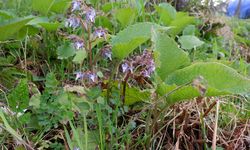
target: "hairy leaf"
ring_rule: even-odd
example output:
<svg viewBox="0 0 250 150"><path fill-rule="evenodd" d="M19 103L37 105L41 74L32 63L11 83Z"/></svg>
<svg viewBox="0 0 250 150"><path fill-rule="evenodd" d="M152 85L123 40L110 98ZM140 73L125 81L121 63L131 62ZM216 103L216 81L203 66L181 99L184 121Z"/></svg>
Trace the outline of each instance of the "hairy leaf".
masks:
<svg viewBox="0 0 250 150"><path fill-rule="evenodd" d="M192 49L200 46L204 44L205 43L196 37L197 36L191 35L184 35L180 37L179 40L180 43L182 48L185 49Z"/></svg>
<svg viewBox="0 0 250 150"><path fill-rule="evenodd" d="M155 6L155 8L158 13L160 17L160 22L162 22L166 25L169 25L170 24L172 20L174 20L176 16L176 12L175 8L168 3L161 3L157 6Z"/></svg>
<svg viewBox="0 0 250 150"><path fill-rule="evenodd" d="M166 32L160 32L156 30L157 31L154 31L152 35L152 39L157 56L157 58L156 58L159 64L157 71L158 74L161 78L164 81L167 76L171 73L176 70L184 67L190 64L190 60L189 59L188 54L178 47L177 43L171 38L170 38Z"/></svg>
<svg viewBox="0 0 250 150"><path fill-rule="evenodd" d="M199 76L203 77L207 83L208 88L210 87L218 91L223 92L235 94L244 94L249 92L250 90L250 80L247 78L241 75L235 70L227 66L220 63L213 62L210 62L206 63L196 63L180 70L178 70L173 73L166 79L166 83L170 85L176 84L177 85L181 85L190 82ZM215 96L217 95L211 94L208 91L207 95L211 95Z"/></svg>
<svg viewBox="0 0 250 150"><path fill-rule="evenodd" d="M135 49L143 43L147 41L151 36L151 31L153 27L155 29L164 28L156 24L147 22L142 22L144 23L138 23L134 25L129 26L123 30L119 32L116 36L114 36L111 40L113 55L113 56L118 58L121 60L126 57Z"/></svg>
<svg viewBox="0 0 250 150"><path fill-rule="evenodd" d="M121 24L121 25L123 28L132 23L133 23L134 19L135 21L136 14L136 12L137 14L136 9L132 8L120 8L122 9L117 9L114 14L114 16Z"/></svg>
<svg viewBox="0 0 250 150"><path fill-rule="evenodd" d="M0 41L1 41L9 39L10 37L16 33L22 28L31 20L35 17L23 17L25 18L13 19L12 19L2 23L0 23L0 34L1 32Z"/></svg>
<svg viewBox="0 0 250 150"><path fill-rule="evenodd" d="M170 32L171 32L171 35L174 36L175 36L181 32L187 25L192 24L194 23L195 19L194 17L188 16L188 14L183 12L178 12L175 19L171 22L169 26L173 27Z"/></svg>

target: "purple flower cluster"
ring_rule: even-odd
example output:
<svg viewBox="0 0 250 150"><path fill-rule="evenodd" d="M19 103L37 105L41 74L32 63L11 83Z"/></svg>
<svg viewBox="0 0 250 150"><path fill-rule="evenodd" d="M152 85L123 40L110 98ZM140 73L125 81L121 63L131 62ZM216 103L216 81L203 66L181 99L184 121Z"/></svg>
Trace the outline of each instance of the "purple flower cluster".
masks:
<svg viewBox="0 0 250 150"><path fill-rule="evenodd" d="M77 71L75 80L87 80L92 83L96 83L98 79L97 74L93 72L87 71L85 72L78 72Z"/></svg>
<svg viewBox="0 0 250 150"><path fill-rule="evenodd" d="M121 66L121 69L123 73L128 73L133 74L138 76L138 75L149 78L153 73L155 70L155 65L153 57L153 55L152 51L146 50L145 49L142 55L138 55L131 58L125 61L124 62Z"/></svg>
<svg viewBox="0 0 250 150"><path fill-rule="evenodd" d="M71 4L71 11L73 14L66 20L65 25L67 27L72 27L74 29L78 28L81 24L81 22L80 18L83 18L83 15L85 15L86 22L89 23L93 23L95 22L96 12L92 7L89 7L85 5L84 4L81 0L73 0Z"/></svg>

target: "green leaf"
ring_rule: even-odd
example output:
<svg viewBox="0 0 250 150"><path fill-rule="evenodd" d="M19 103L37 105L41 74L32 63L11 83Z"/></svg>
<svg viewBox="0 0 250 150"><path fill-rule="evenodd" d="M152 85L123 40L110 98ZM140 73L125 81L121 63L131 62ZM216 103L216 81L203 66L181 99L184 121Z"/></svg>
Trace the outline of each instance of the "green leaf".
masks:
<svg viewBox="0 0 250 150"><path fill-rule="evenodd" d="M113 56L116 57L121 60L125 58L135 49L143 43L150 39L151 35L151 29L153 28L155 29L164 28L156 24L147 22L142 22L144 23L138 23L134 25L129 26L123 30L121 31L115 36L111 39L112 50L113 52Z"/></svg>
<svg viewBox="0 0 250 150"><path fill-rule="evenodd" d="M241 75L235 70L223 64L214 62L210 62L206 63L196 63L180 70L178 70L173 73L167 78L166 83L170 85L176 84L177 85L182 85L192 81L199 76L203 77L207 83L208 88L213 88L213 92L215 90L226 93L237 94L244 94L249 93L250 89L250 80L247 78ZM208 92L205 94L208 96L218 96L208 91Z"/></svg>
<svg viewBox="0 0 250 150"><path fill-rule="evenodd" d="M0 37L0 41L6 40L16 33L23 27L31 20L35 17L24 17L26 18L12 19L7 21L0 24L0 31L1 35Z"/></svg>
<svg viewBox="0 0 250 150"><path fill-rule="evenodd" d="M108 29L108 30L112 31L113 30L113 26L109 18L105 16L98 16L97 18L96 16L95 23L96 28L97 27L101 26Z"/></svg>
<svg viewBox="0 0 250 150"><path fill-rule="evenodd" d="M101 9L102 9L103 12L107 13L112 10L116 8L122 7L121 6L121 5L126 3L123 2L107 2L103 4Z"/></svg>
<svg viewBox="0 0 250 150"><path fill-rule="evenodd" d="M162 96L166 97L166 99L168 106L172 105L178 102L186 100L192 100L192 99L197 97L202 96L198 88L195 87L190 85L178 85L180 86L174 85L168 85L164 83L158 86L157 93L161 95ZM227 95L231 93L226 92L222 92L211 87L209 87L206 92L206 96L214 96Z"/></svg>
<svg viewBox="0 0 250 150"><path fill-rule="evenodd" d="M195 35L196 29L195 25L189 25L185 27L183 31L183 35Z"/></svg>
<svg viewBox="0 0 250 150"><path fill-rule="evenodd" d="M36 0L32 0L32 6L33 10L37 11L44 15L47 15L52 6L55 2L55 0L38 0L40 1Z"/></svg>
<svg viewBox="0 0 250 150"><path fill-rule="evenodd" d="M204 42L200 40L200 39L193 35L185 35L181 36L178 40L180 43L182 48L185 49L189 49L187 50L191 49L196 48L204 44Z"/></svg>
<svg viewBox="0 0 250 150"><path fill-rule="evenodd" d="M34 11L38 11L40 13L44 15L48 15L48 13L52 11L53 12L57 13L61 14L59 13L64 13L69 7L71 3L71 0L42 0L40 1L36 0L32 0L32 8Z"/></svg>
<svg viewBox="0 0 250 150"><path fill-rule="evenodd" d="M190 60L189 59L188 54L178 47L177 43L171 38L170 38L166 32L162 32L155 30L154 31L152 35L152 40L153 44L156 54L156 62L160 63L159 64L158 68L156 70L158 74L161 78L164 81L169 74L176 70L184 67L190 64Z"/></svg>
<svg viewBox="0 0 250 150"><path fill-rule="evenodd" d="M136 15L137 14L136 9L132 8L120 8L122 9L117 9L114 14L114 16L121 24L122 28L126 27L128 25L134 22Z"/></svg>
<svg viewBox="0 0 250 150"><path fill-rule="evenodd" d="M39 25L40 25L48 31L56 31L58 28L60 24L61 23L55 22L51 23L53 22L45 22L43 23L39 23Z"/></svg>
<svg viewBox="0 0 250 150"><path fill-rule="evenodd" d="M160 17L160 22L164 23L164 25L168 25L172 22L171 21L175 19L176 15L176 11L174 7L168 3L161 3L157 6L155 6L155 8L158 13Z"/></svg>
<svg viewBox="0 0 250 150"><path fill-rule="evenodd" d="M78 51L77 51L75 56L74 57L73 62L79 64L81 64L86 57L87 59L87 54L85 50L80 50Z"/></svg>
<svg viewBox="0 0 250 150"><path fill-rule="evenodd" d="M58 14L62 13L61 14L65 13L66 10L70 7L72 0L56 0L51 7L51 9L50 10L56 13L60 13Z"/></svg>
<svg viewBox="0 0 250 150"><path fill-rule="evenodd" d="M170 32L171 32L171 35L174 36L175 36L181 32L186 26L194 23L195 22L195 18L190 16L187 15L189 14L182 12L178 12L175 19L171 22L169 26L173 27Z"/></svg>
<svg viewBox="0 0 250 150"><path fill-rule="evenodd" d="M143 91L139 89L131 87L127 87L126 89L125 102L126 105L131 105L137 102L149 101L150 99L150 94L151 96L150 92L145 90Z"/></svg>
<svg viewBox="0 0 250 150"><path fill-rule="evenodd" d="M75 55L76 51L75 53L75 49L72 44L68 43L64 43L64 45L58 47L57 51L58 59L66 59L74 55Z"/></svg>
<svg viewBox="0 0 250 150"><path fill-rule="evenodd" d="M19 112L20 112L24 111L22 110L28 107L29 105L29 94L28 83L27 79L22 79L18 85L14 88L8 96L8 100L9 106L10 106L12 110Z"/></svg>

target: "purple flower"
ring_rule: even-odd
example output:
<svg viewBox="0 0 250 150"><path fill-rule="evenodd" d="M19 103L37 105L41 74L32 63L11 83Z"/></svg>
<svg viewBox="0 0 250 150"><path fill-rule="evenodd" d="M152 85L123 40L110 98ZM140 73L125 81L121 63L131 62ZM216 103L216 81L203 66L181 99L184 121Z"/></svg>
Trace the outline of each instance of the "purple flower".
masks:
<svg viewBox="0 0 250 150"><path fill-rule="evenodd" d="M93 33L95 37L100 38L104 37L106 39L107 30L104 29L100 27L96 28L98 29L95 29L94 33Z"/></svg>
<svg viewBox="0 0 250 150"><path fill-rule="evenodd" d="M108 60L112 60L112 52L110 51L105 51L103 54L104 57L110 59Z"/></svg>
<svg viewBox="0 0 250 150"><path fill-rule="evenodd" d="M112 55L111 46L109 45L107 45L101 49L101 53L102 57L107 58L110 60L112 60Z"/></svg>
<svg viewBox="0 0 250 150"><path fill-rule="evenodd" d="M83 39L76 35L69 35L68 38L73 41L74 48L78 50L84 48L84 46L85 44Z"/></svg>
<svg viewBox="0 0 250 150"><path fill-rule="evenodd" d="M81 40L77 41L75 41L74 44L75 49L77 49L78 50L83 48L84 46L84 42Z"/></svg>
<svg viewBox="0 0 250 150"><path fill-rule="evenodd" d="M93 8L89 8L86 13L86 21L89 22L94 23L95 21L96 13L94 9Z"/></svg>
<svg viewBox="0 0 250 150"><path fill-rule="evenodd" d="M123 63L121 67L122 67L122 72L124 73L130 71L132 74L133 70L133 67L131 66L126 62L124 63Z"/></svg>
<svg viewBox="0 0 250 150"><path fill-rule="evenodd" d="M124 73L128 71L129 69L129 65L127 63L123 63L121 67L122 67L122 72Z"/></svg>
<svg viewBox="0 0 250 150"><path fill-rule="evenodd" d="M85 75L83 75L85 74L81 72L77 72L76 75L76 76L75 80L82 79L83 79Z"/></svg>
<svg viewBox="0 0 250 150"><path fill-rule="evenodd" d="M82 5L81 1L77 0L74 0L72 3L72 11L71 9L72 12L77 11L81 9L81 3Z"/></svg>
<svg viewBox="0 0 250 150"><path fill-rule="evenodd" d="M80 19L74 16L71 16L71 17L67 19L65 23L65 27L72 27L74 29L80 26Z"/></svg>
<svg viewBox="0 0 250 150"><path fill-rule="evenodd" d="M97 80L97 75L94 73L88 73L88 77L89 81L94 82L98 81Z"/></svg>

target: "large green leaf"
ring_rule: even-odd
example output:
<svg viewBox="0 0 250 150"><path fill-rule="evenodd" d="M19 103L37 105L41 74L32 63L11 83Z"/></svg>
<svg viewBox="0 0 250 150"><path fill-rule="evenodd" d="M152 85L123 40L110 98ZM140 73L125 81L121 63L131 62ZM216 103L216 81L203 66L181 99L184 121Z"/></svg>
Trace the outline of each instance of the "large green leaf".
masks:
<svg viewBox="0 0 250 150"><path fill-rule="evenodd" d="M181 86L173 85L168 85L164 83L158 86L157 93L161 95L162 96L166 97L167 103L169 106L181 101L188 100L190 100L197 97L201 96L201 94L198 88L191 85L185 85ZM217 96L231 94L227 92L223 92L215 89L211 87L208 87L207 91L205 96Z"/></svg>
<svg viewBox="0 0 250 150"><path fill-rule="evenodd" d="M180 70L178 70L173 73L166 79L166 83L170 85L174 84L178 85L182 85L192 81L193 80L199 76L202 76L206 82L208 88L213 88L213 89L218 91L223 92L234 94L242 94L249 93L250 91L250 80L247 78L243 76L238 73L233 69L223 64L215 62L210 62L206 63L196 63ZM206 95L210 95L217 96L212 93L212 94L208 92Z"/></svg>
<svg viewBox="0 0 250 150"><path fill-rule="evenodd" d="M190 16L187 15L189 14L182 12L178 12L175 19L172 21L171 22L169 26L173 27L170 32L171 32L171 35L174 36L180 33L186 26L194 23L195 22L195 18Z"/></svg>
<svg viewBox="0 0 250 150"><path fill-rule="evenodd" d="M128 87L126 88L125 103L127 105L131 105L137 102L149 101L150 99L150 95L151 95L149 91L144 90L144 91L138 89L136 88Z"/></svg>
<svg viewBox="0 0 250 150"><path fill-rule="evenodd" d="M47 15L49 11L55 2L57 0L33 0L32 2L32 6L33 10L37 11L44 15Z"/></svg>
<svg viewBox="0 0 250 150"><path fill-rule="evenodd" d="M32 0L32 6L33 10L37 11L42 14L45 15L46 15L51 11L55 12L56 13L64 13L70 5L71 1L72 0Z"/></svg>
<svg viewBox="0 0 250 150"><path fill-rule="evenodd" d="M155 30L152 35L152 41L154 45L154 48L156 52L156 61L158 61L159 65L157 69L157 72L158 74L161 78L164 81L169 74L176 70L184 67L190 64L190 60L189 59L188 54L178 47L177 43L171 38L170 38L166 32L162 32Z"/></svg>
<svg viewBox="0 0 250 150"><path fill-rule="evenodd" d="M178 39L180 43L182 48L185 49L191 49L196 48L204 44L204 42L200 40L200 39L193 35L184 35L182 36Z"/></svg>
<svg viewBox="0 0 250 150"><path fill-rule="evenodd" d="M117 9L114 14L114 16L121 24L121 25L123 28L132 23L133 23L134 19L135 21L136 14L136 12L137 14L136 9L132 8L119 8L121 9Z"/></svg>
<svg viewBox="0 0 250 150"><path fill-rule="evenodd" d="M161 3L157 6L155 6L155 8L158 13L160 17L160 22L164 23L165 25L169 25L171 21L175 19L176 15L176 11L175 8L168 3Z"/></svg>
<svg viewBox="0 0 250 150"><path fill-rule="evenodd" d="M0 24L0 31L1 35L0 37L0 41L6 40L16 33L23 27L31 20L35 17L24 17L26 18L12 19L7 21Z"/></svg>
<svg viewBox="0 0 250 150"><path fill-rule="evenodd" d="M138 23L134 25L129 26L123 30L121 31L115 36L111 39L112 50L113 52L113 56L118 58L121 60L129 55L132 51L143 43L150 39L151 35L151 29L153 28L155 29L164 28L156 24L147 22L142 22L144 23Z"/></svg>

